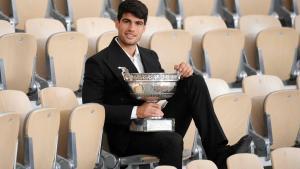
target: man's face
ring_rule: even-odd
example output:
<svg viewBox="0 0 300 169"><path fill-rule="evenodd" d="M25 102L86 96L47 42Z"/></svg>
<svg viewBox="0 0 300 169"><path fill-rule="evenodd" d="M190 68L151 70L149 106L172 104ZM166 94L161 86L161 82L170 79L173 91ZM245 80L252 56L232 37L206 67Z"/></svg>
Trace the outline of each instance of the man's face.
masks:
<svg viewBox="0 0 300 169"><path fill-rule="evenodd" d="M129 13L124 13L120 21L117 20L115 25L118 30L118 36L121 44L127 46L136 45L139 40L140 40L141 36L145 30L145 24L143 19L140 19L134 16L133 14Z"/></svg>

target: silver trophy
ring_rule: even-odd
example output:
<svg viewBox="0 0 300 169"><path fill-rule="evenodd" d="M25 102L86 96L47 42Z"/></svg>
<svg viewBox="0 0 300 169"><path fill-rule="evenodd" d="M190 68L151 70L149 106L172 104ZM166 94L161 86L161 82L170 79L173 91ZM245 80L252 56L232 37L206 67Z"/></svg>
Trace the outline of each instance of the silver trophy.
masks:
<svg viewBox="0 0 300 169"><path fill-rule="evenodd" d="M122 75L124 79L128 84L131 90L131 94L136 98L144 101L157 103L158 101L167 99L173 96L175 92L177 82L180 78L180 74L176 73L129 73L128 69L124 67L119 67L122 71ZM153 117L148 118L139 119L133 119L130 126L131 131L147 132L162 131L174 131L175 127L175 120L171 118Z"/></svg>

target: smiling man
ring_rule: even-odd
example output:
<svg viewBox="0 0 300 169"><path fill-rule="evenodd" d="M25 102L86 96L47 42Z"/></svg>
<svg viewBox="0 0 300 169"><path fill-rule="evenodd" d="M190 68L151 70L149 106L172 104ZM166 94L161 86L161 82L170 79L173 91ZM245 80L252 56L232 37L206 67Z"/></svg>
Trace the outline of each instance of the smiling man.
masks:
<svg viewBox="0 0 300 169"><path fill-rule="evenodd" d="M122 79L121 70L117 67L126 67L132 73L142 73L163 72L157 55L154 51L140 47L138 43L146 27L148 12L147 7L141 2L137 0L125 0L120 5L118 11L118 19L115 24L118 31L118 36L113 38L109 46L86 61L84 80L82 95L83 103L88 103L92 102L104 105L106 114L105 121L105 129L112 152L120 156L125 156L137 154L148 154L157 156L160 160L160 165L171 165L181 169L182 164L183 138L193 118L200 135L207 157L217 163L220 169L225 166L225 161L228 156L248 147L251 141L251 137L245 136L236 144L232 146L227 145L228 142L214 112L208 90L204 80L201 76L193 74L192 67L183 62L173 66L181 75L181 80L178 81L175 95L169 99L167 104L163 109L159 104L153 103L148 103L137 99L131 96L128 84ZM133 132L129 130L131 119L152 117L154 116L170 118L175 118L175 132L153 132L149 133Z"/></svg>

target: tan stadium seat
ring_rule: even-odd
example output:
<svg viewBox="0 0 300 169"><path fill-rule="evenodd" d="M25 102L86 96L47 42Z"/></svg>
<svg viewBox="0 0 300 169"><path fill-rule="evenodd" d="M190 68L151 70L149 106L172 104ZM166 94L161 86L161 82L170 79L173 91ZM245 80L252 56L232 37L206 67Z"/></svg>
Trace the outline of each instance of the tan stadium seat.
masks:
<svg viewBox="0 0 300 169"><path fill-rule="evenodd" d="M227 158L227 168L230 169L242 169L240 168L247 169L264 169L263 164L260 160L258 156L254 154L242 153L241 154L237 154L231 155L231 156Z"/></svg>
<svg viewBox="0 0 300 169"><path fill-rule="evenodd" d="M210 94L211 100L215 100L213 99L221 95L230 93L230 89L228 84L225 80L216 78L206 78L205 81L208 88Z"/></svg>
<svg viewBox="0 0 300 169"><path fill-rule="evenodd" d="M20 90L26 93L30 92L34 87L34 69L35 65L34 64L36 57L37 47L37 43L36 39L32 35L24 33L10 33L12 34L7 34L0 37L0 53L1 67L0 65L1 73L1 80L2 84L1 89L7 89Z"/></svg>
<svg viewBox="0 0 300 169"><path fill-rule="evenodd" d="M190 162L189 162L186 167L188 169L203 169L201 168L205 169L203 168L208 169L218 169L214 162L213 162L209 160L194 160Z"/></svg>
<svg viewBox="0 0 300 169"><path fill-rule="evenodd" d="M13 33L15 32L14 28L9 22L4 20L0 20L0 36L5 35L3 34Z"/></svg>
<svg viewBox="0 0 300 169"><path fill-rule="evenodd" d="M18 141L18 137L20 121L20 115L17 113L10 112L6 112L4 113L0 113L0 133L1 137L0 142L0 151L1 149L0 158L0 168L15 168L16 163L17 149Z"/></svg>
<svg viewBox="0 0 300 169"><path fill-rule="evenodd" d="M185 18L183 25L184 30L190 33L191 33L193 39L192 40L192 47L191 51L192 59L191 57L193 68L197 71L203 71L204 65L204 57L202 45L203 41L204 34L211 30L221 29L225 29L226 25L224 21L219 17L215 16L190 16Z"/></svg>
<svg viewBox="0 0 300 169"><path fill-rule="evenodd" d="M238 30L234 29L221 29L219 30L213 30L206 33L203 39L203 46L205 61L205 71L208 75L208 77L216 78L220 78L224 80L228 83L233 83L237 81L238 74L241 72L241 61L242 61L245 38L242 32Z"/></svg>
<svg viewBox="0 0 300 169"><path fill-rule="evenodd" d="M86 18L81 18L77 20L75 27L76 31L82 33L88 38L89 42L89 46L87 56L89 57L95 54L96 54L96 46L98 38L104 33L110 31L116 31L115 24L112 20L108 18L94 17L90 17Z"/></svg>
<svg viewBox="0 0 300 169"><path fill-rule="evenodd" d="M108 47L114 37L118 35L118 32L116 31L108 31L110 32L105 32L101 35L98 38L96 46L97 44L97 52L98 52L107 47Z"/></svg>
<svg viewBox="0 0 300 169"><path fill-rule="evenodd" d="M166 165L161 165L163 166L158 166L153 169L177 169L175 167Z"/></svg>
<svg viewBox="0 0 300 169"><path fill-rule="evenodd" d="M283 80L288 80L296 76L299 70L296 70L296 63L298 46L299 36L295 30L291 28L270 28L260 32L257 38L257 46L259 54L259 63L261 72L264 74L274 75L278 77Z"/></svg>
<svg viewBox="0 0 300 169"><path fill-rule="evenodd" d="M239 25L239 29L244 33L246 38L245 45L245 52L247 59L247 60L251 67L256 68L254 69L259 69L258 61L258 54L256 46L256 42L257 36L259 32L265 29L275 27L281 27L281 23L275 18L271 16L265 15L251 15L247 16L243 16L240 18Z"/></svg>
<svg viewBox="0 0 300 169"><path fill-rule="evenodd" d="M279 148L271 152L272 167L274 169L300 169L300 148L284 147L286 148Z"/></svg>
<svg viewBox="0 0 300 169"><path fill-rule="evenodd" d="M300 15L297 15L295 18L294 28L299 34L300 32Z"/></svg>
<svg viewBox="0 0 300 169"><path fill-rule="evenodd" d="M270 116L271 123L268 127L268 131L271 132L273 144L272 144L271 148L274 149L282 147L286 147L295 145L295 143L298 133L300 125L300 111L299 107L300 99L300 90L282 90L280 91L273 92L267 96L264 105L264 109L267 115Z"/></svg>
<svg viewBox="0 0 300 169"><path fill-rule="evenodd" d="M151 16L157 16L162 15L164 14L162 10L163 8L164 3L163 0L141 0L141 2L142 2L147 6L148 10L148 15Z"/></svg>
<svg viewBox="0 0 300 169"><path fill-rule="evenodd" d="M83 71L83 67L85 60L86 55L88 48L88 41L86 37L82 33L76 32L64 32L60 33L53 34L48 40L47 45L47 54L50 64L50 76L51 74L50 80L54 86L61 87L65 87L69 88L74 91L79 90L81 84Z"/></svg>
<svg viewBox="0 0 300 169"><path fill-rule="evenodd" d="M62 23L57 20L48 18L36 18L32 19L28 19L25 24L25 32L30 34L34 36L37 40L37 54L36 67L36 71L39 75L45 79L46 79L50 76L50 72L47 68L46 51L46 43L49 37L54 34L60 32L65 32L66 30Z"/></svg>
<svg viewBox="0 0 300 169"><path fill-rule="evenodd" d="M41 169L56 168L56 157L57 147L58 133L60 118L59 111L53 108L40 108L32 111L28 113L25 122L24 130L26 154L25 157L25 161L28 163L24 166L31 168L37 168Z"/></svg>

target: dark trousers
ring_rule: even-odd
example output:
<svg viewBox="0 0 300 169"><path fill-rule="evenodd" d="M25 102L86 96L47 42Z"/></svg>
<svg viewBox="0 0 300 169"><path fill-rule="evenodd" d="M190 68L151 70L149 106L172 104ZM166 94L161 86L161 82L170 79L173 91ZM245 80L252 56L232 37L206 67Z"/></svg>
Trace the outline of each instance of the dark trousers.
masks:
<svg viewBox="0 0 300 169"><path fill-rule="evenodd" d="M175 95L169 99L167 104L163 111L166 117L175 119L175 132L137 133L132 133L132 139L127 150L128 155L140 153L147 154L152 154L158 156L160 160L160 165L171 165L181 169L182 163L182 158L183 142L182 140L189 126L192 118L193 119L201 137L202 143L208 159L215 161L221 149L224 149L228 142L219 123L214 111L208 89L202 76L196 75L191 76L191 77L183 79L178 82Z"/></svg>

